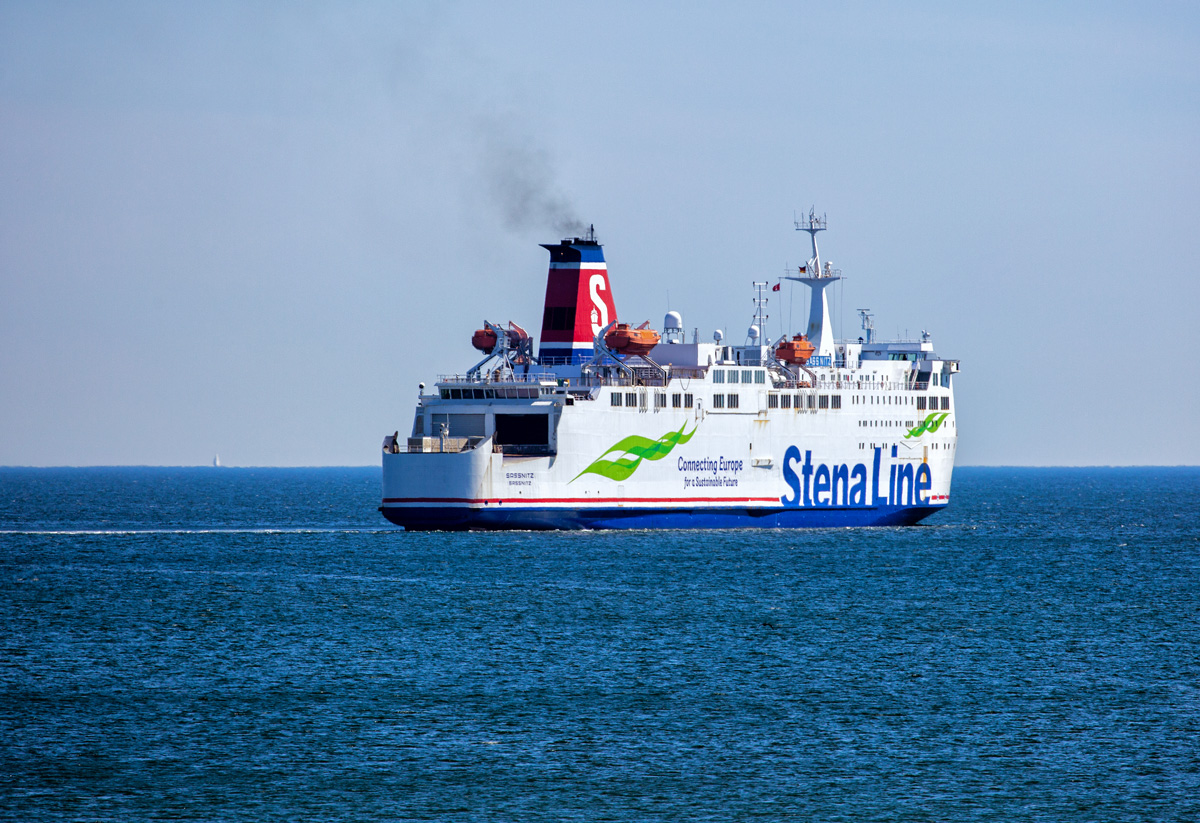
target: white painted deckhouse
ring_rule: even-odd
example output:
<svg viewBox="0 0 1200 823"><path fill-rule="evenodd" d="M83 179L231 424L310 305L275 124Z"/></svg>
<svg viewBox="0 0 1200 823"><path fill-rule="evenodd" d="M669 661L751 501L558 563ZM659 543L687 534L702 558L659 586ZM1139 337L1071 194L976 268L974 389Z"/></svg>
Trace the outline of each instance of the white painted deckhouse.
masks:
<svg viewBox="0 0 1200 823"><path fill-rule="evenodd" d="M786 277L811 287L808 329L773 342L763 339L767 283L755 283L757 312L745 345L728 345L717 331L711 342L687 341L679 313L668 312L661 333L619 323L603 252L593 232L552 245L538 350L520 325L487 323L471 339L483 358L462 375L441 375L430 390L423 385L411 423L383 440L383 515L406 529L779 528L908 525L948 504L957 437L953 385L959 362L937 355L927 333L916 340L876 341L870 313L861 309L862 329L851 339L835 339L826 290L841 274L820 257L816 238L826 221L812 211L795 226L811 235L811 258Z"/></svg>

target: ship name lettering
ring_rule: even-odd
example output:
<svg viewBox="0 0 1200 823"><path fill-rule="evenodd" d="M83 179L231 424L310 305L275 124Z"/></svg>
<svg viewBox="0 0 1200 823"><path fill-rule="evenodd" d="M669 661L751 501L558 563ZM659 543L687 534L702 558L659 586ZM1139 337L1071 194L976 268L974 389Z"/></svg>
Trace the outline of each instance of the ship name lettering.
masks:
<svg viewBox="0 0 1200 823"><path fill-rule="evenodd" d="M914 464L910 462L889 465L886 491L880 488L883 475L881 471L882 449L875 447L869 484L867 466L863 464L837 464L813 463L811 450L803 451L794 445L788 447L783 460L783 478L790 491L779 499L785 507L848 507L907 506L928 504L932 484L932 471L927 463Z"/></svg>

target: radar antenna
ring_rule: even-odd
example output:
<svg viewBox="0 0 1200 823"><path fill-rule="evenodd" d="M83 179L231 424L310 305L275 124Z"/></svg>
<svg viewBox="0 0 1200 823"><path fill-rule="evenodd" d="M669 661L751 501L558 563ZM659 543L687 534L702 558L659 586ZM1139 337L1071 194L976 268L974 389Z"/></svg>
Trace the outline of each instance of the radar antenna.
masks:
<svg viewBox="0 0 1200 823"><path fill-rule="evenodd" d="M827 229L827 219L825 213L818 217L815 213L815 207L810 207L809 215L794 219L796 231L805 231L810 234L812 245L812 271L818 275L821 269L818 248L816 238L817 233Z"/></svg>

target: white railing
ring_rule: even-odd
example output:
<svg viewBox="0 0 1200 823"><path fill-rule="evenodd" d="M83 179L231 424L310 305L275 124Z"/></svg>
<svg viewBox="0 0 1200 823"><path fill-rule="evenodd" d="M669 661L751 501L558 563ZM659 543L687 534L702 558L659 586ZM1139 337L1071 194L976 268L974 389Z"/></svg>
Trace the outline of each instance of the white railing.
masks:
<svg viewBox="0 0 1200 823"><path fill-rule="evenodd" d="M480 377L474 378L458 374L446 374L438 375L437 384L466 384L482 386L490 386L498 384L518 383L522 384L557 385L558 377L551 373L531 373L521 373L507 374L493 379L487 374L481 374Z"/></svg>

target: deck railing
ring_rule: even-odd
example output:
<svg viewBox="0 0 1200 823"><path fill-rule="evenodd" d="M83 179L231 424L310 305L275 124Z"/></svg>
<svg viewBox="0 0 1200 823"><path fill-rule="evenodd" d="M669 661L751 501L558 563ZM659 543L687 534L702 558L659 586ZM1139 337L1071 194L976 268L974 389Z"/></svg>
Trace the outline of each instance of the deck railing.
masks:
<svg viewBox="0 0 1200 823"><path fill-rule="evenodd" d="M548 456L557 454L553 447L547 444L507 444L493 443L493 453L517 456Z"/></svg>
<svg viewBox="0 0 1200 823"><path fill-rule="evenodd" d="M462 375L438 375L438 385L467 386L474 388L500 388L506 385L539 386L550 389L563 388L580 399L587 389L606 386L628 388L660 388L681 380L705 380L706 368L672 368L666 380L653 373L632 376L624 375L603 377L591 375L566 380L549 373L516 374L493 380L486 377L473 379ZM874 381L834 379L816 382L812 387L803 385L804 381L778 381L772 386L765 386L777 390L806 389L829 390L923 391L949 387L942 385L934 385L929 381L908 380ZM755 384L758 389L764 389L764 384Z"/></svg>
<svg viewBox="0 0 1200 823"><path fill-rule="evenodd" d="M455 384L486 385L504 384L508 383L557 385L559 378L552 373L532 372L507 374L493 378L490 373L481 375L474 378L459 374L446 374L438 375L437 383Z"/></svg>

